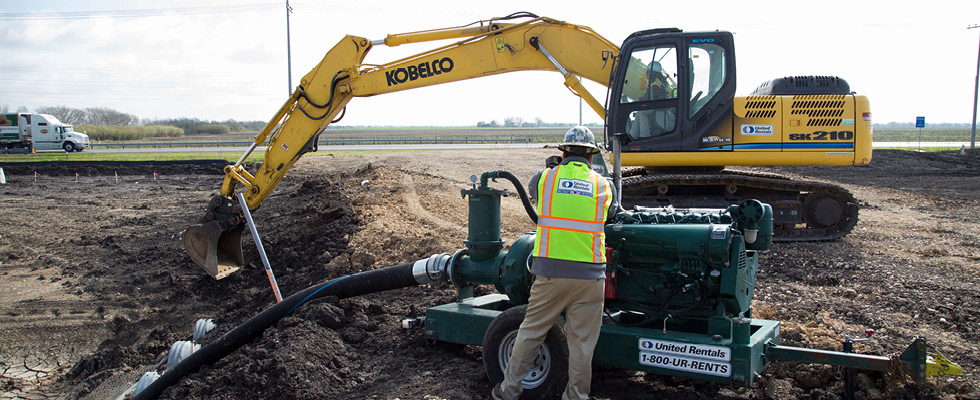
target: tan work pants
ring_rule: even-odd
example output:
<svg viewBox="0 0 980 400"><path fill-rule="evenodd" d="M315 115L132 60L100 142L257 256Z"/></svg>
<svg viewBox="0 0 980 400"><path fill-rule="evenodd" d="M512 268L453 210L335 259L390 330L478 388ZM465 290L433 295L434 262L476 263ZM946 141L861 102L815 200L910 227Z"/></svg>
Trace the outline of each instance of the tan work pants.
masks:
<svg viewBox="0 0 980 400"><path fill-rule="evenodd" d="M604 279L574 279L537 276L532 287L526 315L520 327L501 387L505 399L517 399L523 391L520 382L529 371L536 358L538 350L548 331L562 312L566 313L566 333L569 350L569 360L568 383L562 397L566 400L575 399L587 399L590 390L593 352L600 332L603 306Z"/></svg>

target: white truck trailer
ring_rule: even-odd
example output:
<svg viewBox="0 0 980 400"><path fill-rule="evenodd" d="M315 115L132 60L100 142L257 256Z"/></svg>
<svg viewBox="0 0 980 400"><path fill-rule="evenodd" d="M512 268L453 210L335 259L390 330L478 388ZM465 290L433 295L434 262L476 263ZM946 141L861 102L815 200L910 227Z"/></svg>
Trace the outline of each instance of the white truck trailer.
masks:
<svg viewBox="0 0 980 400"><path fill-rule="evenodd" d="M15 113L13 114L0 114L0 151L6 152L12 149L22 149L26 152L30 152L32 148L38 150L51 150L62 149L67 152L80 151L90 146L89 135L74 131L72 125L64 124L55 117L47 114Z"/></svg>

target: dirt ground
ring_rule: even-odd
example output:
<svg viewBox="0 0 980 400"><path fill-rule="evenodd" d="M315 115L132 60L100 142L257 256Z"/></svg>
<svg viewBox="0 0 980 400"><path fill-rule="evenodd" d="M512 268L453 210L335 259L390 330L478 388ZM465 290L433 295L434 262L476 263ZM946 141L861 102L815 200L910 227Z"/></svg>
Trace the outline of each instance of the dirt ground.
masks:
<svg viewBox="0 0 980 400"><path fill-rule="evenodd" d="M226 279L215 282L186 257L180 241L181 231L198 218L221 184L220 164L164 164L36 165L4 163L6 181L0 189L0 398L114 398L164 355L174 341L188 338L197 318L213 318L219 327L204 339L211 340L275 302L251 238L246 233L243 245L250 266ZM980 398L980 287L980 225L980 151L930 153L878 150L870 167L793 167L764 169L801 178L840 183L861 201L860 221L852 234L833 242L776 244L761 259L754 304L755 316L782 321L783 344L837 350L844 335L861 336L867 327L877 330L872 341L858 345L858 352L888 355L900 352L919 335L967 371L959 378L940 377L921 385L877 373L857 374L858 398ZM469 176L502 168L526 181L555 149L398 153L304 157L254 215L284 296L326 280L354 272L403 263L462 248L466 233L466 203L458 191L469 186ZM163 398L237 399L246 398L486 399L490 389L478 347L426 342L421 331L401 331L401 319L423 315L426 308L454 300L454 291L446 284L433 284L342 300L328 298L303 306L258 339L165 391ZM842 392L841 370L833 367L772 362L756 388L743 388L632 371L600 368L594 372L592 396L599 399L670 398L684 399L839 398ZM508 241L534 228L515 197L503 201L503 238Z"/></svg>

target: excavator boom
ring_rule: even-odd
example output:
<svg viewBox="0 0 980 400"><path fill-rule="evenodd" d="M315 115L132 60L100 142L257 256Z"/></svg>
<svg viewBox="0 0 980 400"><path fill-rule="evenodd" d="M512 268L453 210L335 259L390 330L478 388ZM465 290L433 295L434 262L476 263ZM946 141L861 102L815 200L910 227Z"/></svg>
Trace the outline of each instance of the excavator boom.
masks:
<svg viewBox="0 0 980 400"><path fill-rule="evenodd" d="M564 83L572 93L583 98L600 117L604 117L605 110L602 104L582 86L581 77L607 86L619 47L586 27L524 13L519 13L504 18L478 22L469 26L391 35L378 42L355 36L346 36L325 55L319 64L302 78L299 85L262 131L257 134L253 144L237 163L227 166L220 193L207 206L204 218L184 232L183 241L190 257L216 279L222 278L244 265L241 247L244 220L241 207L255 210L303 154L317 150L318 137L330 123L339 120L348 102L355 97L365 97L511 72L532 70L557 71L563 75ZM384 64L364 64L364 58L373 46L381 44L392 46L446 39L462 39L456 42ZM243 163L250 153L268 140L264 160L253 174L245 170ZM241 189L247 204L238 204L234 193ZM502 22L515 19L526 19L518 23Z"/></svg>
<svg viewBox="0 0 980 400"><path fill-rule="evenodd" d="M871 160L871 114L868 99L851 92L845 80L834 77L789 77L766 82L749 97L735 97L735 63L733 34L724 31L686 32L672 27L633 32L619 47L588 28L523 12L464 26L389 35L378 41L348 35L338 42L302 80L237 163L226 167L221 192L209 203L204 218L185 232L183 239L189 256L218 280L244 264L241 248L243 208L256 209L302 155L317 150L318 137L328 125L342 118L347 103L354 99L512 72L533 70L558 72L569 91L583 99L605 122L606 144L616 152L615 178L621 186L622 205L637 206L713 207L708 202L731 203L734 199L753 198L774 205L776 230L774 240L829 240L846 235L857 223L858 203L850 193L837 186L775 179L736 171L720 171L727 165L865 165ZM376 45L396 46L442 40L456 41L383 64L364 63L366 55ZM251 174L242 164L252 151L265 143L264 161ZM582 84L584 78L609 88L603 105ZM641 167L622 171L621 166ZM235 199L240 191L244 204Z"/></svg>

